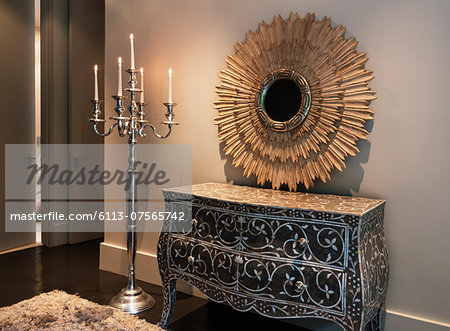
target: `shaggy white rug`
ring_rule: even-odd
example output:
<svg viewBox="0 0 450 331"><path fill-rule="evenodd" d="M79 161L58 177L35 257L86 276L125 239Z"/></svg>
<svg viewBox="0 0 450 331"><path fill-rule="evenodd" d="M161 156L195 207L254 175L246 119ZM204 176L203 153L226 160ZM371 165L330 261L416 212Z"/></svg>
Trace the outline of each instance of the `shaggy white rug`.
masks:
<svg viewBox="0 0 450 331"><path fill-rule="evenodd" d="M48 293L44 293L32 298L4 308L0 308L0 330L16 331L29 330L128 330L163 330L156 325L151 324L143 320L108 306L103 306L78 297L75 295L70 295L62 291L56 290Z"/></svg>

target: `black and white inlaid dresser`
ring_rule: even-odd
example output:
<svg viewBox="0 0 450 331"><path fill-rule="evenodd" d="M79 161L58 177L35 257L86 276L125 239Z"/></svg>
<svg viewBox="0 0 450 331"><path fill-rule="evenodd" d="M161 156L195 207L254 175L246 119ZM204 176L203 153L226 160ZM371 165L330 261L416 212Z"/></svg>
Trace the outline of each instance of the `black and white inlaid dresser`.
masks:
<svg viewBox="0 0 450 331"><path fill-rule="evenodd" d="M185 222L165 222L158 242L158 262L164 290L164 309L160 325L166 329L175 304L175 284L177 279L182 279L200 290L211 300L227 304L240 311L255 311L265 316L276 318L322 318L336 322L345 330L383 330L382 319L388 282L388 260L383 227L384 201L364 198L288 192L231 185L209 183L165 190L166 211L185 216Z"/></svg>

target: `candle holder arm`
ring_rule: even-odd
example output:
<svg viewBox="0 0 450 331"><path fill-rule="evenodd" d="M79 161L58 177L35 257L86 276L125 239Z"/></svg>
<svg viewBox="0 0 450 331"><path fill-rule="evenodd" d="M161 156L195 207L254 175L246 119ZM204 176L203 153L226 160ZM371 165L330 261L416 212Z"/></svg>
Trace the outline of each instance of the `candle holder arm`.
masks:
<svg viewBox="0 0 450 331"><path fill-rule="evenodd" d="M119 125L118 124L117 122L111 125L111 126L108 132L104 133L99 132L97 126L98 122L94 122L94 123L93 127L95 132L98 136L105 137L110 135L113 131L115 126Z"/></svg>
<svg viewBox="0 0 450 331"><path fill-rule="evenodd" d="M139 135L143 138L144 138L148 135L145 133L143 133L143 130L147 127L148 127L152 128L153 132L154 135L159 139L166 139L171 133L172 129L172 125L170 124L168 124L168 131L166 135L161 135L156 132L157 130L154 125L153 125L149 123L145 123L139 130Z"/></svg>
<svg viewBox="0 0 450 331"><path fill-rule="evenodd" d="M138 132L138 133L142 138L146 138L146 134L142 131L147 127L151 127L153 131L153 134L159 139L165 139L171 134L172 128L173 125L177 125L180 123L173 121L174 116L173 112L173 108L177 104L169 102L171 103L163 103L165 107L166 105L167 111L165 115L165 116L167 120L160 123L167 125L168 127L168 131L166 135L161 135L156 132L157 130L154 125L151 124L144 120L143 119L144 111L143 113L143 108L144 104L142 103L139 104L140 108L139 109L139 114L142 114L141 119L142 123L143 123Z"/></svg>

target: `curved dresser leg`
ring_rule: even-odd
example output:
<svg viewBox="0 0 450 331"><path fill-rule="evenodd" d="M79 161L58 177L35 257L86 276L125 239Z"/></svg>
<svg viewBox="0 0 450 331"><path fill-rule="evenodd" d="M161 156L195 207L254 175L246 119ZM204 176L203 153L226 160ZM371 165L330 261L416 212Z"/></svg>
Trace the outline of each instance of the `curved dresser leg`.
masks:
<svg viewBox="0 0 450 331"><path fill-rule="evenodd" d="M163 292L163 310L161 320L158 325L164 329L167 329L168 324L174 309L176 298L176 279L165 279L162 284Z"/></svg>
<svg viewBox="0 0 450 331"><path fill-rule="evenodd" d="M377 313L372 320L368 323L370 331L382 331L384 330L385 318L385 308L384 303L379 309Z"/></svg>

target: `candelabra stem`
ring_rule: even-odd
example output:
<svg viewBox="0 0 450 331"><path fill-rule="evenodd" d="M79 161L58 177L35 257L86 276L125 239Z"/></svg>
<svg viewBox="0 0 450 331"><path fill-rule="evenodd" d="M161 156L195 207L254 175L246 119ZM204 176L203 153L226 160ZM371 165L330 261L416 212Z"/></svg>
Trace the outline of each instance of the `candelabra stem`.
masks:
<svg viewBox="0 0 450 331"><path fill-rule="evenodd" d="M129 187L127 191L127 197L126 208L128 218L127 219L127 248L129 267L129 276L128 289L133 290L135 289L135 259L137 246L136 243L136 218L134 217L136 214L135 203L136 199L135 166L135 145L136 144L132 143L129 145L130 149L129 162L128 175Z"/></svg>
<svg viewBox="0 0 450 331"><path fill-rule="evenodd" d="M137 245L136 244L136 206L137 192L135 174L136 176L136 165L135 144L133 140L130 140L129 147L129 165L127 173L127 178L128 184L126 205L127 217L127 239L128 269L128 282L127 287L122 289L120 293L113 297L110 302L110 305L123 311L133 314L138 313L151 308L154 306L155 302L154 298L148 294L144 292L141 288L136 286L135 273L135 261Z"/></svg>

